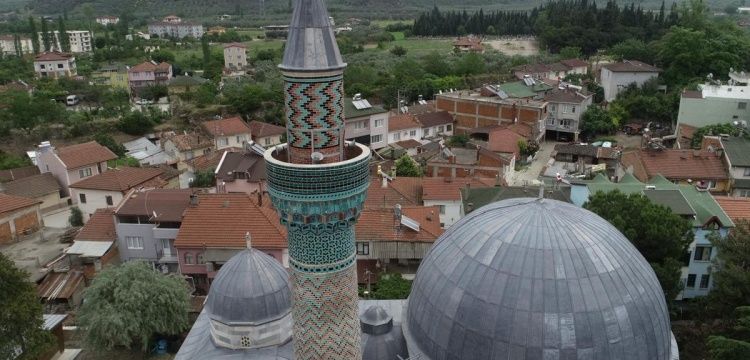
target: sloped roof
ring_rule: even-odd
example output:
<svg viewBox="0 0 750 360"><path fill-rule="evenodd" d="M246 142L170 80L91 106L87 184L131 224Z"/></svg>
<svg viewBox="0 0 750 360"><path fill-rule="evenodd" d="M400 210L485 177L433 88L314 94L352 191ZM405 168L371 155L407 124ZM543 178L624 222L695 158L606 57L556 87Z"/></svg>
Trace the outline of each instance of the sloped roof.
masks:
<svg viewBox="0 0 750 360"><path fill-rule="evenodd" d="M746 167L750 167L750 140L743 137L734 137L727 139L722 139L721 143L732 166Z"/></svg>
<svg viewBox="0 0 750 360"><path fill-rule="evenodd" d="M588 67L588 62L585 61L580 59L564 59L566 60L562 60L559 62L570 68L581 67Z"/></svg>
<svg viewBox="0 0 750 360"><path fill-rule="evenodd" d="M89 142L63 147L56 150L57 155L69 170L79 168L84 166L112 160L117 158L117 155L106 147L99 144L95 141L91 141Z"/></svg>
<svg viewBox="0 0 750 360"><path fill-rule="evenodd" d="M389 119L388 124L388 131L390 132L403 130L407 129L422 128L421 124L417 120L416 116L406 113L408 114L392 114Z"/></svg>
<svg viewBox="0 0 750 360"><path fill-rule="evenodd" d="M625 60L621 62L606 64L603 67L613 72L657 72L661 71L658 68L636 60Z"/></svg>
<svg viewBox="0 0 750 360"><path fill-rule="evenodd" d="M81 271L69 270L71 271L57 273L57 272L49 273L37 287L37 293L39 297L45 300L66 299L66 300L72 298L80 286L83 286L84 276Z"/></svg>
<svg viewBox="0 0 750 360"><path fill-rule="evenodd" d="M224 48L229 48L233 47L244 48L246 49L247 47L248 46L242 43L236 42L231 42L233 43L226 44L225 43Z"/></svg>
<svg viewBox="0 0 750 360"><path fill-rule="evenodd" d="M431 127L441 125L452 124L454 120L452 115L446 111L438 111L434 112L427 112L416 115L417 120L422 124L422 127Z"/></svg>
<svg viewBox="0 0 750 360"><path fill-rule="evenodd" d="M579 91L575 89L570 88L564 89L555 88L545 94L545 100L549 102L564 103L572 103L579 104L583 102L592 95L586 95Z"/></svg>
<svg viewBox="0 0 750 360"><path fill-rule="evenodd" d="M75 240L96 241L113 241L117 239L114 220L114 209L97 209L75 237Z"/></svg>
<svg viewBox="0 0 750 360"><path fill-rule="evenodd" d="M273 124L271 124L255 120L249 122L249 126L253 139L261 138L271 136L281 135L286 132L286 128Z"/></svg>
<svg viewBox="0 0 750 360"><path fill-rule="evenodd" d="M488 140L488 149L494 152L506 153L518 155L520 151L518 144L519 140L526 140L525 137L507 128L503 129L498 129L490 132Z"/></svg>
<svg viewBox="0 0 750 360"><path fill-rule="evenodd" d="M422 144L418 141L414 139L407 139L409 140L404 140L394 143L394 145L396 145L402 148L403 149L409 149L416 148L422 146Z"/></svg>
<svg viewBox="0 0 750 360"><path fill-rule="evenodd" d="M461 200L461 190L466 188L477 187L490 187L495 185L496 180L489 178L447 178L427 177L423 179L423 188L422 197L423 201L434 200L443 200L454 201Z"/></svg>
<svg viewBox="0 0 750 360"><path fill-rule="evenodd" d="M192 167L194 171L202 171L215 170L218 166L225 152L239 152L243 150L239 148L227 148L225 149L212 151L207 154L196 157L185 162Z"/></svg>
<svg viewBox="0 0 750 360"><path fill-rule="evenodd" d="M72 188L124 192L128 190L142 185L158 177L164 173L163 169L148 167L141 168L127 167L112 169L100 174L89 177L68 186Z"/></svg>
<svg viewBox="0 0 750 360"><path fill-rule="evenodd" d="M52 173L44 173L8 182L2 185L5 189L5 194L20 196L30 198L35 198L58 192L60 191L61 187L57 180Z"/></svg>
<svg viewBox="0 0 750 360"><path fill-rule="evenodd" d="M714 153L701 151L668 149L659 151L640 151L635 155L622 156L622 161L623 165L628 166L633 165L634 169L639 168L638 162L641 163L648 178L652 177L658 173L669 179L686 179L699 180L703 179L716 180L727 179L728 175L721 158ZM634 174L643 181L642 175L637 172Z"/></svg>
<svg viewBox="0 0 750 360"><path fill-rule="evenodd" d="M201 124L205 130L215 137L218 136L228 136L251 133L250 127L238 116L216 120L206 121Z"/></svg>
<svg viewBox="0 0 750 360"><path fill-rule="evenodd" d="M41 203L41 201L35 200L29 198L6 194L0 193L0 215L10 212L30 207Z"/></svg>
<svg viewBox="0 0 750 360"><path fill-rule="evenodd" d="M379 177L373 177L368 190L364 206L366 208L393 208L397 203L403 206L412 205L421 205L421 199L423 178L417 177L397 177L387 183L386 188L382 187L382 179Z"/></svg>
<svg viewBox="0 0 750 360"><path fill-rule="evenodd" d="M74 56L71 54L59 52L43 52L35 57L33 61L67 61Z"/></svg>
<svg viewBox="0 0 750 360"><path fill-rule="evenodd" d="M717 202L728 216L734 220L750 220L750 198L743 197L715 196L714 197Z"/></svg>
<svg viewBox="0 0 750 360"><path fill-rule="evenodd" d="M166 139L166 141L171 141L179 151L187 151L197 149L201 149L210 147L213 145L211 141L197 134L180 134L171 136Z"/></svg>
<svg viewBox="0 0 750 360"><path fill-rule="evenodd" d="M263 156L252 152L243 151L241 152L227 152L223 161L217 169L216 174L217 179L225 181L234 181L234 175L230 175L229 173L240 172L245 172L248 176L242 181L253 181L255 182L267 179L266 172L265 161Z"/></svg>
<svg viewBox="0 0 750 360"><path fill-rule="evenodd" d="M181 222L183 214L188 207L192 190L188 189L154 189L142 191L134 192L116 209L116 216L140 216L153 217L154 212L156 215L155 222Z"/></svg>
<svg viewBox="0 0 750 360"><path fill-rule="evenodd" d="M399 226L394 217L394 210L385 208L383 209L367 209L363 210L355 227L356 236L358 241L394 241L417 242L434 242L443 232L440 226L439 211L439 206L402 206L402 214L420 223L419 232L415 231L404 226Z"/></svg>
<svg viewBox="0 0 750 360"><path fill-rule="evenodd" d="M279 67L283 70L292 71L318 71L342 69L346 65L339 51L324 0L307 0L305 1L295 1L282 63Z"/></svg>
<svg viewBox="0 0 750 360"><path fill-rule="evenodd" d="M136 65L127 70L129 73L148 72L154 72L158 70L167 71L171 68L171 64L164 62L159 63L155 63L150 61L146 61Z"/></svg>
<svg viewBox="0 0 750 360"><path fill-rule="evenodd" d="M40 174L39 168L34 165L24 166L24 167L2 170L0 170L0 182L12 181Z"/></svg>
<svg viewBox="0 0 750 360"><path fill-rule="evenodd" d="M229 193L227 194L206 194L198 195L199 204L195 206L190 206L186 209L178 235L175 241L175 247L193 247L204 246L208 248L226 248L241 249L246 247L245 236L247 232L251 233L253 247L259 249L282 249L287 247L286 230L281 226L278 216L274 210L264 207L259 207L247 193Z"/></svg>

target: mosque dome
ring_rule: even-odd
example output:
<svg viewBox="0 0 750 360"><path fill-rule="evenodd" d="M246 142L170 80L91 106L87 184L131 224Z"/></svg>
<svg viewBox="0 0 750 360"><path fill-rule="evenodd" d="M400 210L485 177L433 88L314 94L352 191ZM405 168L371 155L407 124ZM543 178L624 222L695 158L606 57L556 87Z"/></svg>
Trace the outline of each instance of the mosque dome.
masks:
<svg viewBox="0 0 750 360"><path fill-rule="evenodd" d="M653 270L632 244L615 228L594 213L574 205L553 200L524 198L501 201L476 210L448 229L434 245L419 267L409 299L403 326L410 356L425 360L452 359L640 359L667 360L674 358L668 311L662 290Z"/></svg>
<svg viewBox="0 0 750 360"><path fill-rule="evenodd" d="M365 310L360 316L360 321L362 333L361 343L363 359L370 360L395 360L400 356L404 359L408 358L408 354L406 344L400 326L394 323L393 317L381 306L375 305Z"/></svg>

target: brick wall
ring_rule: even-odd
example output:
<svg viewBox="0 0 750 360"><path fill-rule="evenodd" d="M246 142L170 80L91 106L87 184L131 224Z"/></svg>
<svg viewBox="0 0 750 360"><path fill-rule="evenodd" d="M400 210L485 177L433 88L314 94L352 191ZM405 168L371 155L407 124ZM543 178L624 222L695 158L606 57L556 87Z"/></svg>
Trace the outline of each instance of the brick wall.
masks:
<svg viewBox="0 0 750 360"><path fill-rule="evenodd" d="M19 236L29 233L33 233L39 229L39 220L36 212L32 212L18 217L14 219L14 222L16 231L16 235Z"/></svg>
<svg viewBox="0 0 750 360"><path fill-rule="evenodd" d="M0 244L4 244L9 243L11 242L13 238L10 227L10 223L9 222L5 222L5 223L0 224Z"/></svg>

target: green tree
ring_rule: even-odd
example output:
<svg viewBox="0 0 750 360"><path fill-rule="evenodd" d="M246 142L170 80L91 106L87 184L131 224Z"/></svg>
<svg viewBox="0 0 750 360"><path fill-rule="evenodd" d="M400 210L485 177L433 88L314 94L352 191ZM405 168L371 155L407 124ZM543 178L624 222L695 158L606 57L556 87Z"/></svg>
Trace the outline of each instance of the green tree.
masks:
<svg viewBox="0 0 750 360"><path fill-rule="evenodd" d="M380 274L377 284L371 295L373 299L405 299L409 296L411 289L411 281L404 279L400 273L394 273L386 273Z"/></svg>
<svg viewBox="0 0 750 360"><path fill-rule="evenodd" d="M393 55L400 57L401 57L407 54L407 50L403 47L399 45L395 45L390 51Z"/></svg>
<svg viewBox="0 0 750 360"><path fill-rule="evenodd" d="M254 113L262 108L264 102L274 100L274 94L260 85L254 84L239 83L231 85L225 87L223 94L224 103L230 106L232 111L238 113L245 115L249 117Z"/></svg>
<svg viewBox="0 0 750 360"><path fill-rule="evenodd" d="M149 100L158 101L160 98L168 96L168 88L164 85L152 85L144 88L139 91L140 98Z"/></svg>
<svg viewBox="0 0 750 360"><path fill-rule="evenodd" d="M398 176L415 177L419 177L423 175L422 170L418 164L412 158L407 155L404 155L395 161L396 175Z"/></svg>
<svg viewBox="0 0 750 360"><path fill-rule="evenodd" d="M669 208L652 203L648 198L641 194L625 194L616 190L607 193L599 192L590 197L589 201L585 203L584 207L600 216L609 222L621 232L639 251L643 256L653 267L658 277L667 301L671 302L679 292L681 286L679 281L681 265L678 260L683 259L692 238L692 226L689 222L673 212Z"/></svg>
<svg viewBox="0 0 750 360"><path fill-rule="evenodd" d="M436 76L441 77L446 76L451 74L451 69L449 64L445 59L446 57L438 52L434 51L426 55L422 59L422 65L425 71Z"/></svg>
<svg viewBox="0 0 750 360"><path fill-rule="evenodd" d="M709 300L708 304L712 314L719 317L726 317L736 308L750 304L750 223L746 221L738 221L735 228L725 237L721 237L717 234L713 234L709 239L717 252L718 256L712 265L712 275L714 279L714 286L709 295Z"/></svg>
<svg viewBox="0 0 750 360"><path fill-rule="evenodd" d="M12 169L15 168L32 165L32 164L29 158L25 156L19 156L12 154L7 153L1 150L0 151L0 170Z"/></svg>
<svg viewBox="0 0 750 360"><path fill-rule="evenodd" d="M571 59L578 58L582 57L581 47L571 46L567 46L560 49L559 55L561 59Z"/></svg>
<svg viewBox="0 0 750 360"><path fill-rule="evenodd" d="M175 61L175 54L167 50L165 50L159 49L161 50L156 50L150 53L149 55L152 60L159 63L163 62L167 62L172 63Z"/></svg>
<svg viewBox="0 0 750 360"><path fill-rule="evenodd" d="M35 286L29 280L26 272L17 268L12 261L0 252L0 287L4 290L0 291L0 332L0 359L32 360L37 359L42 355L54 344L51 334L43 329L43 311L42 306L38 300Z"/></svg>
<svg viewBox="0 0 750 360"><path fill-rule="evenodd" d="M190 183L190 187L197 188L204 188L211 187L215 186L215 178L214 169L210 169L205 171L196 171L194 177Z"/></svg>
<svg viewBox="0 0 750 360"><path fill-rule="evenodd" d="M691 141L691 147L694 149L700 149L702 142L704 136L717 136L721 134L727 134L733 136L738 136L742 134L742 130L736 127L729 123L725 123L723 124L713 124L698 128L693 134Z"/></svg>
<svg viewBox="0 0 750 360"><path fill-rule="evenodd" d="M95 19L94 16L94 11L95 13L94 7L92 3L85 3L81 5L81 10L88 25L88 29L90 32L93 28L93 23Z"/></svg>
<svg viewBox="0 0 750 360"><path fill-rule="evenodd" d="M616 123L609 111L597 106L590 106L583 114L581 120L581 131L589 136L593 136L599 134L611 134L616 130L619 124Z"/></svg>
<svg viewBox="0 0 750 360"><path fill-rule="evenodd" d="M112 136L104 132L100 132L94 136L94 140L101 145L106 147L114 153L119 157L123 157L127 151L125 147L121 144L115 141Z"/></svg>
<svg viewBox="0 0 750 360"><path fill-rule="evenodd" d="M482 74L486 72L486 64L484 60L481 55L474 53L468 53L462 55L458 60L455 66L455 74L460 75L466 76L467 75Z"/></svg>
<svg viewBox="0 0 750 360"><path fill-rule="evenodd" d="M72 207L71 209L71 213L68 219L69 224L74 227L77 226L79 227L84 225L83 216L83 214L81 210L77 207Z"/></svg>
<svg viewBox="0 0 750 360"><path fill-rule="evenodd" d="M735 334L734 339L728 336L718 335L709 336L707 343L711 360L743 360L750 359L750 306L743 306L735 309L737 320L734 329Z"/></svg>
<svg viewBox="0 0 750 360"><path fill-rule="evenodd" d="M207 36L203 36L201 39L201 46L203 58L203 62L204 70L206 66L207 67L211 59L211 53L208 38Z"/></svg>
<svg viewBox="0 0 750 360"><path fill-rule="evenodd" d="M638 60L647 63L653 63L655 54L643 40L632 38L618 43L614 45L609 49L608 53L613 56L619 61L627 59L628 60Z"/></svg>
<svg viewBox="0 0 750 360"><path fill-rule="evenodd" d="M65 112L60 105L42 96L32 96L23 91L11 91L6 93L0 100L0 121L4 120L15 128L25 130L28 135L38 126L42 124L46 124L62 120L66 116Z"/></svg>
<svg viewBox="0 0 750 360"><path fill-rule="evenodd" d="M70 41L68 35L67 37L66 27L64 21L62 17L58 17L58 30L60 42L61 50L64 52L70 52Z"/></svg>
<svg viewBox="0 0 750 360"><path fill-rule="evenodd" d="M49 30L47 21L42 16L41 21L41 32L43 44L43 50L46 51L50 51L52 47L53 39L53 35Z"/></svg>
<svg viewBox="0 0 750 360"><path fill-rule="evenodd" d="M34 18L30 16L28 22L29 20L29 31L32 44L32 46L34 54L38 54L40 51L39 34L37 33L36 24Z"/></svg>
<svg viewBox="0 0 750 360"><path fill-rule="evenodd" d="M458 134L451 136L448 140L448 145L454 147L464 147L468 144L469 140L470 140L468 135L464 134Z"/></svg>
<svg viewBox="0 0 750 360"><path fill-rule="evenodd" d="M184 279L175 275L165 275L155 271L151 265L138 261L132 261L119 266L106 269L97 276L84 294L85 300L78 313L79 324L84 333L84 341L94 348L111 350L116 347L134 348L138 347L145 352L149 349L149 344L155 336L166 336L179 334L189 327L188 314L190 306L189 290Z"/></svg>
<svg viewBox="0 0 750 360"><path fill-rule="evenodd" d="M154 123L150 118L140 111L134 111L127 114L121 118L117 125L118 129L123 132L130 135L141 135L145 134L149 132L153 129Z"/></svg>

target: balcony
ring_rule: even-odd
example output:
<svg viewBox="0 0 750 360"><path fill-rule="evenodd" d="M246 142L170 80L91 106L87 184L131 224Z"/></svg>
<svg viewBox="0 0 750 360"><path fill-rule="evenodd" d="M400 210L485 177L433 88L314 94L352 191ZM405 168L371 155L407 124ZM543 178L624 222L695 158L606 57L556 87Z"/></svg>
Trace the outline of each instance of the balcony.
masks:
<svg viewBox="0 0 750 360"><path fill-rule="evenodd" d="M153 235L155 239L175 239L179 230L179 228L166 228L154 227L153 230Z"/></svg>
<svg viewBox="0 0 750 360"><path fill-rule="evenodd" d="M159 261L159 263L177 263L178 259L176 253L165 254L161 250L158 255Z"/></svg>

